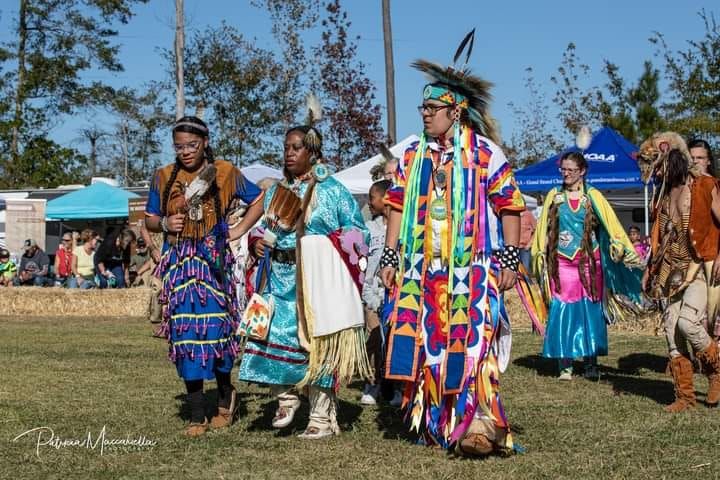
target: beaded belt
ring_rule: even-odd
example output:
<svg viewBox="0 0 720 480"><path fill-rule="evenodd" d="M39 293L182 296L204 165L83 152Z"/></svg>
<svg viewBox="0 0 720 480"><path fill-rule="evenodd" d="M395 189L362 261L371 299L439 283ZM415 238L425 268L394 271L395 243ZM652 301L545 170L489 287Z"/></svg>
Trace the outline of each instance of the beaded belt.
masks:
<svg viewBox="0 0 720 480"><path fill-rule="evenodd" d="M296 264L296 253L295 249L289 250L273 249L271 255L271 259L280 263L291 264Z"/></svg>

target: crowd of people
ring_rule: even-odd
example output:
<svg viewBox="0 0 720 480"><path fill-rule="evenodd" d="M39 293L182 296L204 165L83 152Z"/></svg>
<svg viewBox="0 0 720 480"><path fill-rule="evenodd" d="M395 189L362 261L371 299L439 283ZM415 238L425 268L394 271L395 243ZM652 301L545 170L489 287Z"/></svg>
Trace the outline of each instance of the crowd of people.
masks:
<svg viewBox="0 0 720 480"><path fill-rule="evenodd" d="M515 285L519 266L520 216L525 206L488 111L489 85L471 74L421 62L415 65L431 78L419 108L425 132L399 159L390 159L374 173L378 180L369 191L372 221L365 223L355 198L329 174L322 152L322 136L314 125L316 108L311 102L307 122L289 129L284 136L284 179L264 190L251 183L232 164L214 159L209 128L199 117L179 118L172 131L176 161L159 169L152 179L145 224L149 231L163 234L165 241L157 272L162 284L163 323L160 329L169 342L169 355L185 385L191 418L185 434L200 437L210 428L223 428L233 422L239 400L229 375L237 358L239 365L238 380L267 386L278 404L271 425L274 429L291 427L304 397L309 400L310 416L300 438L311 440L339 434L337 391L354 378L365 378L367 383L360 400L364 404L378 403L383 384L389 384L394 401L405 406L409 421L424 442L472 456L513 449L514 444L500 395L499 376L507 365L510 328L501 293ZM236 288L239 276L230 244L246 235L249 261L244 290ZM208 420L203 386L208 379L217 381L219 395ZM247 205L241 220L229 227L226 219L236 198Z"/></svg>
<svg viewBox="0 0 720 480"><path fill-rule="evenodd" d="M144 230L139 237L130 227L121 227L110 231L105 240L93 229L85 229L80 232L67 231L62 234L60 243L54 254L52 263L49 255L42 249L34 239L24 240L21 256L16 261L7 248L0 248L0 286L15 286L58 287L74 289L111 288L122 288L152 284L151 278L160 256L160 250Z"/></svg>

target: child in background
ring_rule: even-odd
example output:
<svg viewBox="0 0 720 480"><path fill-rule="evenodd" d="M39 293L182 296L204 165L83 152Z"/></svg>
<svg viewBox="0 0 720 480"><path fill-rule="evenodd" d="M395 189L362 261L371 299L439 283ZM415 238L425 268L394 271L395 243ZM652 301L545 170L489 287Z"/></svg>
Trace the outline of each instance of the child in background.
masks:
<svg viewBox="0 0 720 480"><path fill-rule="evenodd" d="M644 261L646 261L649 253L649 245L643 241L639 227L632 225L628 231L628 236L634 247L636 252L640 258Z"/></svg>
<svg viewBox="0 0 720 480"><path fill-rule="evenodd" d="M17 267L15 263L10 259L10 253L7 249L3 248L0 251L0 286L13 286L13 279L16 275L17 271Z"/></svg>
<svg viewBox="0 0 720 480"><path fill-rule="evenodd" d="M393 183L389 180L379 180L372 185L369 192L369 206L373 219L365 223L371 234L368 258L368 263L362 296L365 307L366 326L368 333L366 348L374 370L374 381L366 384L360 401L361 405L376 405L380 392L380 381L382 377L382 373L384 342L383 327L380 321L385 292L385 288L377 274L378 264L384 248L388 208L384 204L383 199L387 190Z"/></svg>

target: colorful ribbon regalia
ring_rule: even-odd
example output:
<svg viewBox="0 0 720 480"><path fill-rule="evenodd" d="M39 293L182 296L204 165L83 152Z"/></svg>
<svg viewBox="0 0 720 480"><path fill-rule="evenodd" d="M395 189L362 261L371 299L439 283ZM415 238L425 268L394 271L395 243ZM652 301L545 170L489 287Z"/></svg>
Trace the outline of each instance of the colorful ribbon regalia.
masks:
<svg viewBox="0 0 720 480"><path fill-rule="evenodd" d="M489 139L476 133L470 126L456 128L454 158L445 164L449 179L446 207L449 213L440 232L440 259L434 258L433 233L429 212L431 195L430 183L433 167L433 157L440 155L435 145L424 136L407 150L399 167L398 184L387 193L386 203L403 212L400 237L400 258L399 281L394 297L386 370L387 378L408 381L404 397L412 428L424 435L426 440L448 448L462 438L476 414L488 416L505 434L501 446L512 448L512 438L499 393L499 338L509 334L509 322L497 284L499 264L492 252L502 248L502 228L498 218L502 211L523 211L524 204L508 163L499 147Z"/></svg>

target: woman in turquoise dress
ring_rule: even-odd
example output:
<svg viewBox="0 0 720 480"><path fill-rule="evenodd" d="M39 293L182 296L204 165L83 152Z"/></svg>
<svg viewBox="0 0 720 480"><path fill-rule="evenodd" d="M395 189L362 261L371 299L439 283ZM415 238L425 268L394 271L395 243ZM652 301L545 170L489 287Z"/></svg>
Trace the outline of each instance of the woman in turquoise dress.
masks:
<svg viewBox="0 0 720 480"><path fill-rule="evenodd" d="M275 305L266 340L248 340L240 366L239 380L270 385L272 395L278 398L279 404L271 425L276 428L284 428L290 425L300 404L297 385L309 383L310 421L301 438L320 438L338 433L335 392L341 379L326 370L321 375L310 375L309 367L312 362L309 353L310 345L316 339L306 339L302 319L298 315L298 285L304 281L296 270L298 227L303 230L300 236L319 235L332 237L356 234L360 243L367 244L369 236L357 203L346 188L332 177L328 177L323 165L318 160L322 159L318 133L313 127L301 126L287 131L284 146L285 179L268 190L264 202L265 215L260 228L251 233L251 251L262 258L266 249L270 249L270 275L263 296ZM268 218L273 216L279 196L290 197L295 195L307 204L301 219L297 222L292 221L289 229L273 228ZM329 294L323 301L339 305L347 304L349 300ZM296 212L284 212L292 217Z"/></svg>

